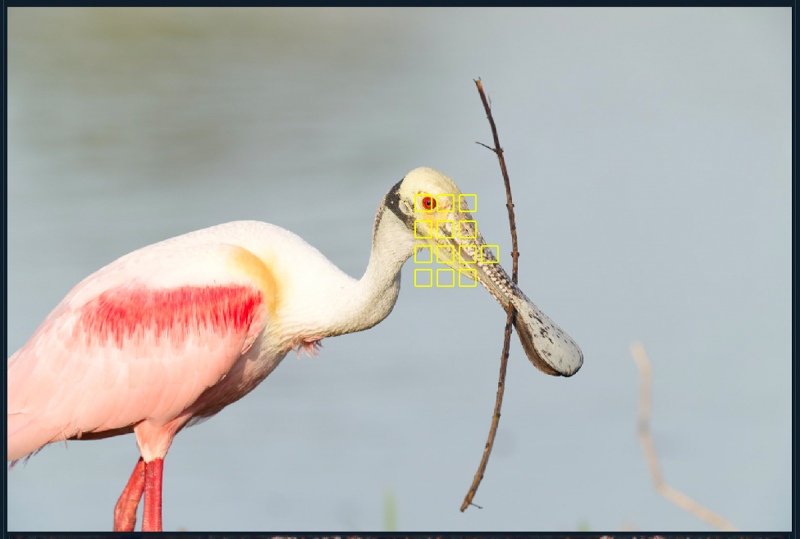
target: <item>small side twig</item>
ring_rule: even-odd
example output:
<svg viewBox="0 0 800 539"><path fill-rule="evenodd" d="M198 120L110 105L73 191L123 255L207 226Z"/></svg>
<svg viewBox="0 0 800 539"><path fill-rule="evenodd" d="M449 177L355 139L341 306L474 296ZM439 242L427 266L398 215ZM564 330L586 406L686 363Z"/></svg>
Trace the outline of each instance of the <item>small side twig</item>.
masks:
<svg viewBox="0 0 800 539"><path fill-rule="evenodd" d="M643 345L639 342L631 344L631 352L640 374L640 393L638 427L638 435L645 457L654 487L659 494L682 509L720 530L727 531L739 531L734 526L721 516L713 512L665 482L660 466L650 429L650 423L652 396L652 376L651 363Z"/></svg>
<svg viewBox="0 0 800 539"><path fill-rule="evenodd" d="M511 331L516 315L515 309L509 304L507 314L501 360L496 401L490 429L481 460L473 481L460 509L463 513L470 505L474 505L472 501L483 478L484 474L497 432L505 386L505 382L510 344ZM492 132L494 144L493 148L479 142L477 143L491 150L497 155L504 181L507 198L507 206L512 243L512 282L517 285L518 265L518 252L515 221L509 178L498 134L489 103L482 86L481 79L476 79L475 83L482 101Z"/></svg>

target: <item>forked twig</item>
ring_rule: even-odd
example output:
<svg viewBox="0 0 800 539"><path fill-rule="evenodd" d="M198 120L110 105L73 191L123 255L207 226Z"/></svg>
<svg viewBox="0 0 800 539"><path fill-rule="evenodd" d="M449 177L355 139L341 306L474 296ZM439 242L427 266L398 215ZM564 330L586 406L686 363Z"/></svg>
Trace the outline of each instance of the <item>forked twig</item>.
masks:
<svg viewBox="0 0 800 539"><path fill-rule="evenodd" d="M483 477L494 442L499 422L504 390L510 343L511 329L517 313L510 303L507 309L508 316L505 327L504 342L501 355L501 362L495 406L490 429L480 464L460 509L462 513L471 505L480 483ZM493 148L479 142L477 143L491 150L497 155L504 181L507 198L507 205L512 243L512 282L517 285L518 265L518 253L515 220L509 179L495 123L492 115L490 106L482 86L481 80L477 78L475 82L491 127L494 144Z"/></svg>
<svg viewBox="0 0 800 539"><path fill-rule="evenodd" d="M661 469L650 430L650 423L652 396L652 378L651 363L643 345L637 342L631 345L631 352L640 374L640 393L638 426L637 430L653 484L657 492L674 504L718 529L725 531L739 531L734 526L721 516L713 512L665 482Z"/></svg>

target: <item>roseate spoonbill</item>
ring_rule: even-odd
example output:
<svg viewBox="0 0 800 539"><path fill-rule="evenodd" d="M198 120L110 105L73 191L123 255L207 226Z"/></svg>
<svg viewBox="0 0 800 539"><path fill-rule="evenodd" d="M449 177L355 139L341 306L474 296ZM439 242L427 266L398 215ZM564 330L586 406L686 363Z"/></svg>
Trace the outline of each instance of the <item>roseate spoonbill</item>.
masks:
<svg viewBox="0 0 800 539"><path fill-rule="evenodd" d="M511 303L517 309L516 329L527 356L538 369L550 375L572 376L584 361L580 348L512 283L489 249L480 254L484 241L476 229L454 234L453 223L473 220L465 201L458 203L460 191L450 178L430 168L416 168L387 192L376 213L369 264L360 281L348 276L297 235L274 225L252 221L232 222L179 236L132 252L102 268L79 283L50 314L27 343L8 360L8 459L14 461L30 455L49 443L75 439L97 439L134 432L141 456L114 510L114 530L133 531L139 501L144 496L143 531L162 530L161 495L163 460L176 434L194 419L209 417L246 395L268 376L290 350L302 348L314 355L322 338L364 330L381 322L392 310L400 289L400 268L418 245L448 246L462 253L450 261L453 269L472 269L481 283L504 307Z"/></svg>

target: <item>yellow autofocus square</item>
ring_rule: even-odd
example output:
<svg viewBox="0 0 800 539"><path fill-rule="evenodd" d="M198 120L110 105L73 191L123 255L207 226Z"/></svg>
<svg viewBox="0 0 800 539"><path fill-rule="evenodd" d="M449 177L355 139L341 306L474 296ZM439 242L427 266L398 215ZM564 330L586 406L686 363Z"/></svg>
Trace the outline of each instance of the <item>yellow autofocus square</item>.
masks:
<svg viewBox="0 0 800 539"><path fill-rule="evenodd" d="M458 238L463 239L477 239L478 230L477 226L477 222L474 220L460 220L458 230Z"/></svg>
<svg viewBox="0 0 800 539"><path fill-rule="evenodd" d="M455 259L454 246L442 246L436 245L436 259L437 263L442 264L452 264Z"/></svg>
<svg viewBox="0 0 800 539"><path fill-rule="evenodd" d="M492 264L497 264L499 261L499 245L495 244L487 244L481 246L480 259L481 263Z"/></svg>
<svg viewBox="0 0 800 539"><path fill-rule="evenodd" d="M432 263L433 258L433 254L429 245L415 245L414 252L414 262L418 264L428 264ZM423 254L422 251L426 251Z"/></svg>
<svg viewBox="0 0 800 539"><path fill-rule="evenodd" d="M467 207L466 211L468 211L472 213L477 212L478 208L477 199L477 194L459 194L459 208L462 208L462 203L466 202Z"/></svg>
<svg viewBox="0 0 800 539"><path fill-rule="evenodd" d="M455 223L453 220L444 220L436 222L435 232L434 234L437 239L449 239L453 238L454 231L453 230ZM443 228L443 225L447 226L448 222L450 225L449 233L446 228Z"/></svg>
<svg viewBox="0 0 800 539"><path fill-rule="evenodd" d="M458 255L460 263L465 264L475 264L476 262L474 255L475 255L478 247L474 244L468 244L466 245L459 245Z"/></svg>
<svg viewBox="0 0 800 539"><path fill-rule="evenodd" d="M414 273L414 286L417 288L431 288L433 285L433 274L432 269L428 268L415 268Z"/></svg>
<svg viewBox="0 0 800 539"><path fill-rule="evenodd" d="M453 194L441 194L436 196L436 212L446 212L450 211L453 207L455 198Z"/></svg>
<svg viewBox="0 0 800 539"><path fill-rule="evenodd" d="M427 213L431 213L435 211L435 204L430 202L435 201L435 199L432 195L425 193L415 194L414 199L414 205L415 211L420 212ZM428 202L427 207L426 206L426 202Z"/></svg>
<svg viewBox="0 0 800 539"><path fill-rule="evenodd" d="M424 220L415 220L414 225L414 235L415 239L431 239L432 237L431 231L433 223L432 221ZM428 231L421 230L424 226L428 226Z"/></svg>
<svg viewBox="0 0 800 539"><path fill-rule="evenodd" d="M439 288L451 288L455 287L455 273L453 269L449 268L437 268L436 273L436 286Z"/></svg>
<svg viewBox="0 0 800 539"><path fill-rule="evenodd" d="M477 270L470 268L464 269L459 269L459 277L458 286L464 288L472 288L476 287L478 283L477 274Z"/></svg>

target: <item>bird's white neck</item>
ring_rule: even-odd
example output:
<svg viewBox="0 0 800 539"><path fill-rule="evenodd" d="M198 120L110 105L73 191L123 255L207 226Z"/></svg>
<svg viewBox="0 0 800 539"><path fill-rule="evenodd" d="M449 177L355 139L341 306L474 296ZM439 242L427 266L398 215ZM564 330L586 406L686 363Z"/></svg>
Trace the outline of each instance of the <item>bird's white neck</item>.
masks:
<svg viewBox="0 0 800 539"><path fill-rule="evenodd" d="M287 325L294 345L300 344L298 339L308 341L369 329L384 319L391 311L396 301L400 287L400 269L413 252L414 240L408 228L381 204L379 208L373 232L371 256L364 275L358 280L347 275L330 262L323 272L317 271L294 284L302 289L302 301L293 303L292 312L287 312Z"/></svg>
<svg viewBox="0 0 800 539"><path fill-rule="evenodd" d="M363 276L356 284L355 290L358 306L354 312L361 314L355 316L363 326L355 327L352 331L367 329L382 321L391 311L396 301L400 288L400 272L403 265L413 253L414 241L405 225L381 205L377 216L373 234L372 248L368 265Z"/></svg>

